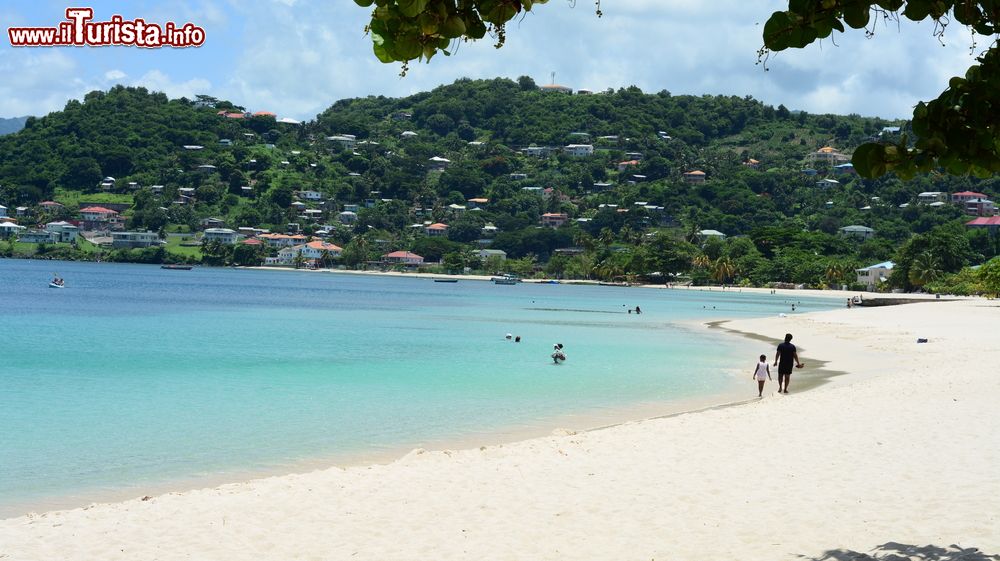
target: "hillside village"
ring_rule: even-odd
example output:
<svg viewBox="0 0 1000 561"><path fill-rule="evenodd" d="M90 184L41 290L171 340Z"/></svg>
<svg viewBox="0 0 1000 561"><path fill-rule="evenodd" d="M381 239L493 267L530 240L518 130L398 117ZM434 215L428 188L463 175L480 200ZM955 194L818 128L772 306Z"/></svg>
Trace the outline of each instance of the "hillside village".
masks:
<svg viewBox="0 0 1000 561"><path fill-rule="evenodd" d="M305 124L270 111L252 111L212 98L169 100L161 94L120 87L68 104L66 110L28 121L23 131L0 139L0 232L7 255L148 262L401 269L594 279L762 284L780 282L814 286L860 284L867 289L889 289L888 276L866 274L868 266L949 250L949 255L934 256L939 277L997 255L996 181L936 176L902 182L894 178L861 180L850 162L850 147L872 139L896 142L906 129L877 119L809 115L738 98L650 95L631 89L598 93L554 85L538 86L524 76L520 80L462 81L405 99L371 98L340 101ZM910 289L925 285L896 278L894 286ZM82 149L66 145L66 134L84 140Z"/></svg>

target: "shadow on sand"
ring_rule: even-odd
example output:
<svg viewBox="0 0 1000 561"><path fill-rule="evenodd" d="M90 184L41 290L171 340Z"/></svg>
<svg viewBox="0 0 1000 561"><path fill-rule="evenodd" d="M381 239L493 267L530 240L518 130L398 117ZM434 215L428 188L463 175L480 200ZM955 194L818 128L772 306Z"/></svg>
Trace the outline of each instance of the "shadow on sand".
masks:
<svg viewBox="0 0 1000 561"><path fill-rule="evenodd" d="M965 548L955 545L944 547L931 545L919 546L904 544L893 542L888 542L867 553L848 550L830 550L818 557L801 556L801 558L813 561L960 561L1000 561L1000 555L992 555L984 553L976 548Z"/></svg>

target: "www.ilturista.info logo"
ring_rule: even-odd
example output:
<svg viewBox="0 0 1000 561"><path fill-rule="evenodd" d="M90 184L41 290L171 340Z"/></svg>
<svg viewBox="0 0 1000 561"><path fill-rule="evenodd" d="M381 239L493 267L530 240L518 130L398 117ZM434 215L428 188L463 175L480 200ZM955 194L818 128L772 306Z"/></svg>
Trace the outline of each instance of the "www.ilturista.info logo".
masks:
<svg viewBox="0 0 1000 561"><path fill-rule="evenodd" d="M93 22L93 8L74 8L65 9L66 21L61 22L55 27L8 27L8 34L11 45L15 47L40 46L134 46L148 48L173 47L199 47L205 42L205 29L190 23L179 25L169 21L163 24L149 23L142 19L125 20L119 15L113 15L109 21Z"/></svg>

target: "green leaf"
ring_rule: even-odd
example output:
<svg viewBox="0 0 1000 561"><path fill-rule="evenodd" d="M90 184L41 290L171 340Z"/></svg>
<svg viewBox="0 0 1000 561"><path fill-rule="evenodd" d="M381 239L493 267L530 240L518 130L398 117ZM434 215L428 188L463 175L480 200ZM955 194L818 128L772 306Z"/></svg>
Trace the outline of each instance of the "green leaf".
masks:
<svg viewBox="0 0 1000 561"><path fill-rule="evenodd" d="M767 48L773 51L781 51L789 47L788 36L792 26L791 21L787 13L778 11L773 13L764 26L763 35L764 43Z"/></svg>
<svg viewBox="0 0 1000 561"><path fill-rule="evenodd" d="M879 144L871 143L867 143L858 147L855 151L852 157L852 163L860 176L867 178L872 178L880 176L886 172L885 153L885 147Z"/></svg>
<svg viewBox="0 0 1000 561"><path fill-rule="evenodd" d="M404 16L412 18L423 12L430 0L397 0L397 5L400 11Z"/></svg>
<svg viewBox="0 0 1000 561"><path fill-rule="evenodd" d="M848 6L844 8L844 20L846 24L852 28L857 29L865 28L868 24L870 20L870 9L868 5L858 4Z"/></svg>

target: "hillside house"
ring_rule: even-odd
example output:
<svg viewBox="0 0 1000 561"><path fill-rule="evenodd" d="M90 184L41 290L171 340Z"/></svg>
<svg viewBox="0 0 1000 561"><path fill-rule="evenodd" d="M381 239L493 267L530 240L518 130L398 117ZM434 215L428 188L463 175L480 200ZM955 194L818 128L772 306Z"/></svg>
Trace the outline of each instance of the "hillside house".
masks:
<svg viewBox="0 0 1000 561"><path fill-rule="evenodd" d="M706 179L706 173L700 170L695 170L683 173L683 177L686 182L693 184L697 184L704 183Z"/></svg>
<svg viewBox="0 0 1000 561"><path fill-rule="evenodd" d="M966 191L961 192L957 192L951 195L951 203L961 204L974 199L983 199L987 198L987 195L978 192Z"/></svg>
<svg viewBox="0 0 1000 561"><path fill-rule="evenodd" d="M963 204L965 213L971 216L977 216L981 217L988 216L992 216L996 215L996 208L994 202L988 199L982 198L966 200Z"/></svg>
<svg viewBox="0 0 1000 561"><path fill-rule="evenodd" d="M565 224L569 219L568 213L546 213L541 216L541 224L543 227L558 228Z"/></svg>
<svg viewBox="0 0 1000 561"><path fill-rule="evenodd" d="M441 223L436 223L428 225L424 228L426 235L436 237L439 236L446 236L447 234L448 225Z"/></svg>
<svg viewBox="0 0 1000 561"><path fill-rule="evenodd" d="M145 248L150 247L159 243L159 237L157 233L148 231L144 232L134 232L122 231L122 232L112 232L112 248Z"/></svg>
<svg viewBox="0 0 1000 561"><path fill-rule="evenodd" d="M587 144L570 144L564 147L564 153L573 157L586 157L594 155L594 149L593 145Z"/></svg>
<svg viewBox="0 0 1000 561"><path fill-rule="evenodd" d="M860 225L850 225L840 228L839 231L840 235L857 239L863 241L875 236L875 232L872 228Z"/></svg>
<svg viewBox="0 0 1000 561"><path fill-rule="evenodd" d="M811 162L833 166L850 161L850 156L844 154L829 146L825 146L814 152L809 154L806 159Z"/></svg>

